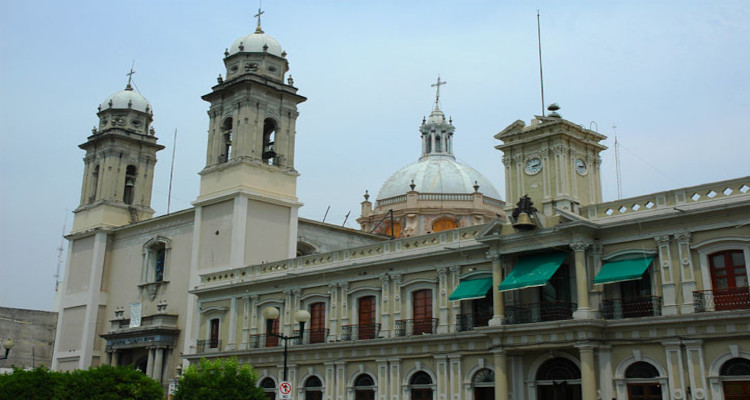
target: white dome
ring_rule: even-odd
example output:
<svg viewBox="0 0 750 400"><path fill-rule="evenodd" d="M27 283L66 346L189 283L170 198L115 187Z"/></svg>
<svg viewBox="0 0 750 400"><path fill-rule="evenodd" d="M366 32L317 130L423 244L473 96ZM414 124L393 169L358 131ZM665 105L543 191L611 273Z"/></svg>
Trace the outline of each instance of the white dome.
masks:
<svg viewBox="0 0 750 400"><path fill-rule="evenodd" d="M240 38L235 41L229 50L229 54L231 55L242 52L253 52L260 53L264 52L263 46L267 46L266 52L275 56L282 57L283 51L278 41L272 37L261 33L253 33ZM243 45L243 50L240 50L240 45Z"/></svg>
<svg viewBox="0 0 750 400"><path fill-rule="evenodd" d="M150 113L152 110L150 105L146 99L139 93L135 91L129 85L126 89L111 95L108 97L100 104L101 110L105 110L110 108L115 109L132 109L146 113Z"/></svg>
<svg viewBox="0 0 750 400"><path fill-rule="evenodd" d="M475 180L479 186L479 192L488 197L500 200L498 192L488 179L472 168L456 161L451 156L430 156L401 169L392 175L383 185L378 193L377 200L381 200L405 194L410 190L410 185L413 179L415 186L414 190L421 193L462 194L474 193Z"/></svg>

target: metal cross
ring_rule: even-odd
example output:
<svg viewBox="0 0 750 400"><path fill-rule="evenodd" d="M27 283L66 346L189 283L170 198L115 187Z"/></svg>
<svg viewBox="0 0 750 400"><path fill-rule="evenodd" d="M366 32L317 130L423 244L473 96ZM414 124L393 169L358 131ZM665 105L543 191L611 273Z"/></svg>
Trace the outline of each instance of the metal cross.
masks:
<svg viewBox="0 0 750 400"><path fill-rule="evenodd" d="M259 2L259 6L258 13L253 16L257 18L257 22L256 33L261 33L263 32L261 28L261 15L265 12L261 10L262 2Z"/></svg>
<svg viewBox="0 0 750 400"><path fill-rule="evenodd" d="M440 76L438 75L437 81L436 83L431 85L431 87L436 87L436 97L435 104L437 108L439 100L440 92L440 86L448 83L440 80Z"/></svg>
<svg viewBox="0 0 750 400"><path fill-rule="evenodd" d="M130 72L126 74L128 77L128 86L130 86L132 81L132 75L136 73L135 72L133 69L134 65L134 60L133 63L131 66Z"/></svg>

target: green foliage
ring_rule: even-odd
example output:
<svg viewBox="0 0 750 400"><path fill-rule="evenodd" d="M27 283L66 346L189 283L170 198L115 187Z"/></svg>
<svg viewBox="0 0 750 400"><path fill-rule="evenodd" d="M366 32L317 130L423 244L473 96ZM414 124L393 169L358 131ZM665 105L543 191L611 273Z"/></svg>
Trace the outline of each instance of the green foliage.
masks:
<svg viewBox="0 0 750 400"><path fill-rule="evenodd" d="M55 372L47 370L42 367L27 371L15 368L12 374L0 375L0 400L12 399L47 400L161 400L164 395L161 385L156 381L131 368L104 366L87 370L78 370L68 373Z"/></svg>
<svg viewBox="0 0 750 400"><path fill-rule="evenodd" d="M250 365L246 364L240 365L235 357L228 359L218 359L211 361L202 358L198 366L190 365L180 378L173 400L224 400L228 399L239 400L266 400L267 398L261 388L257 387L257 375Z"/></svg>

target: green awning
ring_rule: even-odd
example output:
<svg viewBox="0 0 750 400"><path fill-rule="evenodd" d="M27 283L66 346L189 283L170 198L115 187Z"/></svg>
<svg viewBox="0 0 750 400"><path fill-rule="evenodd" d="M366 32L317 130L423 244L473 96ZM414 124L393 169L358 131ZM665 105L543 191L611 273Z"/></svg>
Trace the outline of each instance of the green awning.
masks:
<svg viewBox="0 0 750 400"><path fill-rule="evenodd" d="M601 284L612 283L631 280L636 280L640 279L651 263L654 257L652 256L648 256L646 257L616 261L605 263L593 281L594 284Z"/></svg>
<svg viewBox="0 0 750 400"><path fill-rule="evenodd" d="M449 297L450 301L477 299L486 297L488 291L492 286L492 277L484 278L461 281L456 289Z"/></svg>
<svg viewBox="0 0 750 400"><path fill-rule="evenodd" d="M548 253L536 255L526 256L519 259L514 266L511 272L502 282L497 289L500 291L505 291L529 287L544 286L559 268L568 255L567 253Z"/></svg>

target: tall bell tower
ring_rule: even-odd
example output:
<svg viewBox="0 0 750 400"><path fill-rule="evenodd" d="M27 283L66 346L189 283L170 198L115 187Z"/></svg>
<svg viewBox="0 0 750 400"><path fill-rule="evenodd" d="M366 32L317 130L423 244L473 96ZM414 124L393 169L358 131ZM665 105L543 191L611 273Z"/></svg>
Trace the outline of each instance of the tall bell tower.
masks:
<svg viewBox="0 0 750 400"><path fill-rule="evenodd" d="M602 202L601 176L600 171L601 159L599 153L608 148L600 143L607 137L564 119L556 111L560 108L555 104L548 109L552 112L546 116L537 116L528 127L523 121L516 121L493 137L504 142L495 148L503 152L503 163L505 168L506 196L507 203L510 208L521 196L529 195L535 205L546 215L555 215L555 208L576 212L579 206Z"/></svg>
<svg viewBox="0 0 750 400"><path fill-rule="evenodd" d="M152 124L153 118L153 111L147 100L140 94L133 90L130 79L125 89L109 96L98 107L99 126L93 128L92 133L79 147L86 151L84 159L85 166L79 207L75 211L73 233L100 227L117 227L153 217L154 210L150 207L156 158L156 153L165 147L158 144Z"/></svg>

